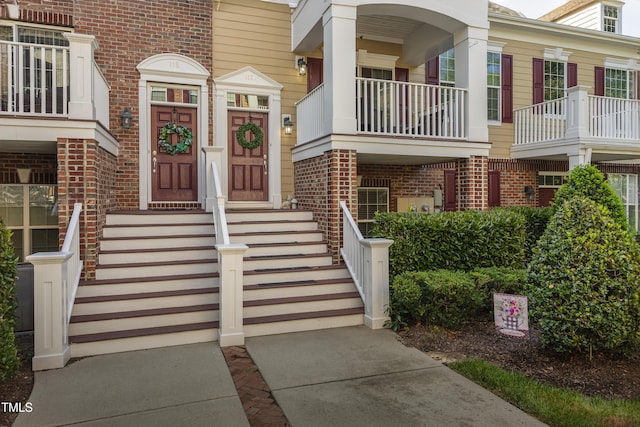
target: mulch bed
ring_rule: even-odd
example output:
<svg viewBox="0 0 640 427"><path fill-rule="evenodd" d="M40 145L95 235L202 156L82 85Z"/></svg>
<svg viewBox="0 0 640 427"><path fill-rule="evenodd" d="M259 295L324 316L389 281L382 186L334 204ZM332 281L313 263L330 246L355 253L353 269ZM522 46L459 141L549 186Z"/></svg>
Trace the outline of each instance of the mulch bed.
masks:
<svg viewBox="0 0 640 427"><path fill-rule="evenodd" d="M19 402L23 404L27 403L33 387L34 381L34 374L32 370L31 359L33 356L33 335L24 335L16 337L16 344L21 360L21 364L13 379L5 381L0 381L0 402L10 402L15 403ZM0 427L10 427L18 416L18 413L14 413L4 412L2 407L0 407Z"/></svg>

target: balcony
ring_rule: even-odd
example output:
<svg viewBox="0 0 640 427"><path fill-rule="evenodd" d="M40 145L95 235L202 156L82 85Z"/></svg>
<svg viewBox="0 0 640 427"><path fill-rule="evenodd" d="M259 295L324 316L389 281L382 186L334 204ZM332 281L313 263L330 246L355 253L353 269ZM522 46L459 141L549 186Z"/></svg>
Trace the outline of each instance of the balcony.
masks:
<svg viewBox="0 0 640 427"><path fill-rule="evenodd" d="M590 150L594 161L631 159L640 157L640 100L631 100L589 95L586 87L578 86L570 89L566 97L522 108L514 111L514 144L511 149L513 157L534 159L566 160L568 155L570 161L580 162L579 157L586 155L586 150Z"/></svg>
<svg viewBox="0 0 640 427"><path fill-rule="evenodd" d="M467 93L466 89L356 77L355 82L356 86L355 112L355 127L352 134L387 137L405 137L444 140L467 141L465 107ZM313 90L297 103L298 137L298 145L318 139L330 134L325 117L325 89L323 84Z"/></svg>
<svg viewBox="0 0 640 427"><path fill-rule="evenodd" d="M108 134L109 126L109 87L99 68L93 60L93 52L96 46L94 36L68 33L64 36L69 40L69 46L56 46L0 41L0 123L3 127L3 134L0 138L0 146L3 151L25 151L25 145L20 141L32 141L43 144L30 145L36 151L53 151L53 143L58 138L88 138L108 141L111 149L115 148L116 141Z"/></svg>

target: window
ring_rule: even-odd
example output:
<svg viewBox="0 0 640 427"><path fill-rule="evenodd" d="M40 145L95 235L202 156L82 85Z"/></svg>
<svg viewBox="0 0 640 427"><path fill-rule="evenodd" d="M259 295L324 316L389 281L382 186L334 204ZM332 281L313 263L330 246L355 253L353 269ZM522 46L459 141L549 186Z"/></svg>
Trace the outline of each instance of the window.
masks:
<svg viewBox="0 0 640 427"><path fill-rule="evenodd" d="M546 101L558 99L564 97L566 88L565 80L566 68L566 63L557 61L545 60L544 63L544 100Z"/></svg>
<svg viewBox="0 0 640 427"><path fill-rule="evenodd" d="M12 240L19 261L24 261L25 257L31 253L47 251L58 251L59 247L58 236L57 191L56 185L31 185L7 184L0 186L0 217L13 233Z"/></svg>
<svg viewBox="0 0 640 427"><path fill-rule="evenodd" d="M361 77L365 78L369 78L383 80L393 80L393 70L389 69L385 69L368 67L361 67Z"/></svg>
<svg viewBox="0 0 640 427"><path fill-rule="evenodd" d="M608 174L608 182L622 199L631 230L638 231L638 176L634 174Z"/></svg>
<svg viewBox="0 0 640 427"><path fill-rule="evenodd" d="M540 172L538 179L538 183L540 187L547 188L558 188L565 184L567 180L567 174L556 174L550 173Z"/></svg>
<svg viewBox="0 0 640 427"><path fill-rule="evenodd" d="M187 104L198 104L198 91L195 89L174 88L161 86L151 86L151 102L165 102Z"/></svg>
<svg viewBox="0 0 640 427"><path fill-rule="evenodd" d="M234 108L245 108L265 110L269 110L269 97L264 95L256 95L233 93L227 93L227 107Z"/></svg>
<svg viewBox="0 0 640 427"><path fill-rule="evenodd" d="M611 68L605 68L605 96L622 99L631 99L635 98L636 89L635 86L635 71L630 70Z"/></svg>
<svg viewBox="0 0 640 427"><path fill-rule="evenodd" d="M499 52L487 52L487 104L488 120L493 121L501 121L501 55Z"/></svg>
<svg viewBox="0 0 640 427"><path fill-rule="evenodd" d="M455 87L455 52L453 48L439 56L440 71L439 80L441 86Z"/></svg>
<svg viewBox="0 0 640 427"><path fill-rule="evenodd" d="M608 5L604 5L603 12L603 31L608 32L614 33L618 33L618 13L619 11L617 7Z"/></svg>
<svg viewBox="0 0 640 427"><path fill-rule="evenodd" d="M373 222L376 212L388 212L389 203L388 188L384 187L367 187L358 189L358 227L365 238L371 237Z"/></svg>

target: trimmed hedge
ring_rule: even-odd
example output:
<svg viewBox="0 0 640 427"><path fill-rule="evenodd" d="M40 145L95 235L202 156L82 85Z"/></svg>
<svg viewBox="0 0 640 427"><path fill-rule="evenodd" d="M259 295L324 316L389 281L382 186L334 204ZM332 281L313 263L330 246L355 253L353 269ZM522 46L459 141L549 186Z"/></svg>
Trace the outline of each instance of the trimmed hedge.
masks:
<svg viewBox="0 0 640 427"><path fill-rule="evenodd" d="M537 242L544 232L550 219L553 215L553 211L551 207L544 207L540 208L536 207L529 207L519 206L517 207L507 207L493 208L496 209L501 209L520 214L525 218L526 224L525 255L525 263L527 263L531 260L533 253L533 249L536 245Z"/></svg>
<svg viewBox="0 0 640 427"><path fill-rule="evenodd" d="M15 289L15 284L17 276L17 259L14 254L14 250L11 240L11 231L7 229L1 219L0 221L0 380L11 378L19 366L19 360L15 343L15 336L14 332L15 320L15 310L17 306L17 299Z"/></svg>
<svg viewBox="0 0 640 427"><path fill-rule="evenodd" d="M493 299L493 293L502 293L522 295L526 292L527 284L527 273L525 269L516 269L500 267L492 267L488 268L480 268L473 271L470 274L475 283L476 288L480 294L482 299L482 305L481 309L484 314L489 314L493 315L494 308Z"/></svg>
<svg viewBox="0 0 640 427"><path fill-rule="evenodd" d="M390 249L390 277L409 271L425 271L438 269L459 270L469 271L479 267L503 267L524 268L525 256L526 220L520 213L497 209L488 211L443 212L434 214L388 213L376 214L372 235L395 240Z"/></svg>

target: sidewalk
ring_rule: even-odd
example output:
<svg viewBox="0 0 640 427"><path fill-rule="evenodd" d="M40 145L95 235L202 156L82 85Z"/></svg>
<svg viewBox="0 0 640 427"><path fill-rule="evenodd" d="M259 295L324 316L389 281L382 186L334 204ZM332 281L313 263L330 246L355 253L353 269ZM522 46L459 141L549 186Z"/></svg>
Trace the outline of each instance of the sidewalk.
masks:
<svg viewBox="0 0 640 427"><path fill-rule="evenodd" d="M387 330L372 331L364 327L344 328L249 338L246 345L247 350L292 426L488 426L503 425L540 426L544 425L420 352L399 343L394 333ZM36 373L35 386L30 399L34 411L19 415L14 427L72 425L84 426L245 426L249 424L218 343L206 343L85 358L59 370Z"/></svg>

